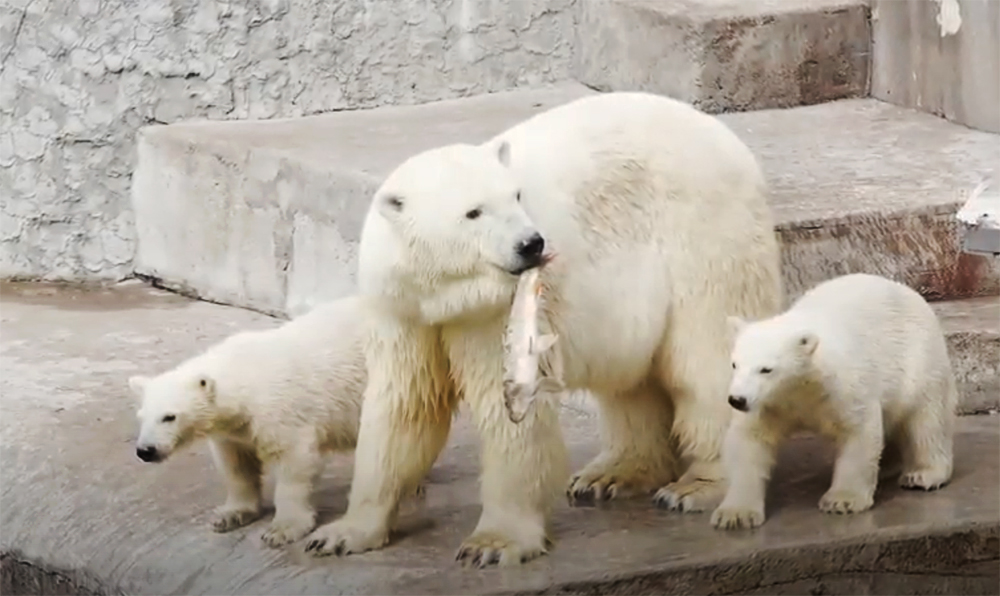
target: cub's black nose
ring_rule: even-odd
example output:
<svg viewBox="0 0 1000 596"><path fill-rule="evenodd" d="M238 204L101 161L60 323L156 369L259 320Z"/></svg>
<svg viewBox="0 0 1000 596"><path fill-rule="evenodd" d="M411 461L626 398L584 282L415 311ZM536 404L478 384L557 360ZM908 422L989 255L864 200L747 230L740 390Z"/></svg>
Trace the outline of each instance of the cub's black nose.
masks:
<svg viewBox="0 0 1000 596"><path fill-rule="evenodd" d="M728 403L735 409L741 411L746 412L748 408L747 405L747 401L745 397L729 396L728 399Z"/></svg>
<svg viewBox="0 0 1000 596"><path fill-rule="evenodd" d="M520 243L517 247L517 252L520 257L527 259L534 259L540 257L544 249L545 243L544 239L540 234L536 233Z"/></svg>
<svg viewBox="0 0 1000 596"><path fill-rule="evenodd" d="M142 447L137 447L136 454L139 459L145 462L156 462L160 460L159 453L155 447L147 446Z"/></svg>

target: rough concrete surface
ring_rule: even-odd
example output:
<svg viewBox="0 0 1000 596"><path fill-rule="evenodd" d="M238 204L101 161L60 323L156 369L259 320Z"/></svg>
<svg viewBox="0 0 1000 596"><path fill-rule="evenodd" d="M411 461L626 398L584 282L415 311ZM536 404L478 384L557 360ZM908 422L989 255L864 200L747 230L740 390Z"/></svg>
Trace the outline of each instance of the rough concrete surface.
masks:
<svg viewBox="0 0 1000 596"><path fill-rule="evenodd" d="M140 157L133 190L139 241L136 271L194 295L273 313L294 313L317 300L353 292L356 247L370 196L386 174L406 157L429 147L456 141L479 142L533 113L590 93L580 85L566 85L540 91L515 92L426 104L258 123L197 123L145 128L140 139ZM759 157L772 186L771 202L783 243L783 269L790 298L834 275L863 271L901 280L934 299L1000 294L1000 260L961 253L954 214L967 194L1000 163L1000 137L874 100L847 100L814 106L721 115Z"/></svg>
<svg viewBox="0 0 1000 596"><path fill-rule="evenodd" d="M917 108L975 128L1000 134L1000 4L996 0L872 0L872 96L903 106Z"/></svg>
<svg viewBox="0 0 1000 596"><path fill-rule="evenodd" d="M569 78L578 0L366 0L264 0L249 2L204 0L4 0L0 10L0 277L25 276L55 279L119 278L130 273L136 237L128 201L129 180L134 164L134 136L140 125L172 122L187 118L254 119L310 114L339 109L416 103L563 80Z"/></svg>
<svg viewBox="0 0 1000 596"><path fill-rule="evenodd" d="M549 555L519 568L476 571L457 567L454 550L478 517L476 437L466 417L460 416L447 447L429 475L425 501L406 504L400 531L385 550L339 559L313 560L302 555L300 544L281 550L267 549L259 540L263 522L221 536L206 528L207 516L224 495L203 445L158 465L143 464L134 456L135 404L125 385L129 374L160 371L237 329L269 327L278 321L253 312L188 300L134 284L99 291L5 284L0 309L0 439L0 566L3 594L383 594L555 593L562 594L898 593L998 594L1000 577L1000 417L984 415L960 418L954 483L935 493L902 492L889 477L880 487L873 511L845 517L822 514L815 505L830 481L832 454L827 445L809 438L796 439L783 451L769 495L767 524L754 532L722 533L708 527L708 514L682 515L657 511L644 499L593 508L558 507L555 516L555 546ZM597 452L595 420L589 410L567 403L562 424L576 466ZM346 455L332 458L317 496L324 522L345 509L352 458Z"/></svg>
<svg viewBox="0 0 1000 596"><path fill-rule="evenodd" d="M622 91L639 90L660 93L688 101L709 112L736 111L804 105L837 99L867 95L871 38L867 0L594 0L582 3L575 64L575 78L597 89Z"/></svg>

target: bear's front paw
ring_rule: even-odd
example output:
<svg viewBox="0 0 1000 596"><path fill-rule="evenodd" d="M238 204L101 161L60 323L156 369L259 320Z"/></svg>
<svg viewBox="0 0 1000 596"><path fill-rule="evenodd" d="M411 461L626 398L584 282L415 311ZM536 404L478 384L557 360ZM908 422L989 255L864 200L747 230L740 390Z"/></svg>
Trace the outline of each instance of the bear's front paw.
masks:
<svg viewBox="0 0 1000 596"><path fill-rule="evenodd" d="M819 508L826 513L846 514L863 512L871 508L873 504L873 496L858 491L841 489L837 490L831 489L820 499Z"/></svg>
<svg viewBox="0 0 1000 596"><path fill-rule="evenodd" d="M763 506L746 506L736 505L732 506L723 504L714 511L711 517L711 523L715 528L725 530L751 529L759 526L763 524L765 520L765 515Z"/></svg>
<svg viewBox="0 0 1000 596"><path fill-rule="evenodd" d="M261 517L261 511L257 508L250 509L246 508L233 508L223 506L216 510L211 521L214 532L224 533L248 525L252 523Z"/></svg>
<svg viewBox="0 0 1000 596"><path fill-rule="evenodd" d="M475 532L463 542L456 554L456 559L464 566L469 565L479 568L484 568L490 565L509 566L521 564L547 553L547 539L543 536L530 540L517 540L499 531L484 530Z"/></svg>
<svg viewBox="0 0 1000 596"><path fill-rule="evenodd" d="M572 477L567 488L567 497L571 505L587 505L602 501L651 493L658 486L671 479L669 473L665 469L659 476L651 471L651 466L624 458L612 458L602 455L596 458Z"/></svg>
<svg viewBox="0 0 1000 596"><path fill-rule="evenodd" d="M374 527L361 521L351 520L345 517L316 529L313 533L309 535L306 542L305 551L317 557L333 555L342 556L353 553L359 553L383 547L388 541L388 531Z"/></svg>
<svg viewBox="0 0 1000 596"><path fill-rule="evenodd" d="M309 513L293 517L275 518L267 529L261 536L262 541L270 547L275 548L294 542L306 536L315 526L315 517Z"/></svg>
<svg viewBox="0 0 1000 596"><path fill-rule="evenodd" d="M698 478L690 480L682 479L659 489L654 496L654 503L661 508L682 512L703 512L719 501L723 487L722 483L716 480Z"/></svg>
<svg viewBox="0 0 1000 596"><path fill-rule="evenodd" d="M922 469L910 472L905 472L899 476L899 484L902 488L911 489L934 490L941 487L947 483L950 475L948 471L943 469Z"/></svg>

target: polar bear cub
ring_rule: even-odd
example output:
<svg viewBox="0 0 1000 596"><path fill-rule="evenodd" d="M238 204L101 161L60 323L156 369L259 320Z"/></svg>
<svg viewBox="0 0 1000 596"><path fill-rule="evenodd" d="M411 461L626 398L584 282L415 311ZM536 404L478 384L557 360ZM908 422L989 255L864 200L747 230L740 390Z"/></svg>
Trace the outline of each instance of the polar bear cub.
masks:
<svg viewBox="0 0 1000 596"><path fill-rule="evenodd" d="M162 462L177 450L201 438L207 438L228 490L226 502L216 511L212 526L222 533L248 524L261 517L261 476L265 465L276 469L275 517L261 539L272 548L300 539L315 527L315 510L310 501L313 485L322 471L324 453L356 447L362 398L367 379L363 342L367 327L361 298L349 297L325 304L275 329L237 333L157 377L132 376L128 383L141 400L138 416L141 426L136 445L137 456L145 462Z"/></svg>
<svg viewBox="0 0 1000 596"><path fill-rule="evenodd" d="M921 296L909 287L875 275L851 274L824 282L801 297L788 311L768 319L749 323L732 316L729 320L736 337L732 355L732 379L727 400L736 412L723 444L723 459L729 485L723 501L712 515L711 524L724 530L760 526L765 518L765 490L779 442L795 431L808 430L833 439L838 449L831 486L819 503L820 510L833 513L863 512L873 505L881 453L886 440L897 442L903 457L903 472L898 482L905 488L936 489L949 481L952 473L952 444L957 392L943 333L933 310Z"/></svg>

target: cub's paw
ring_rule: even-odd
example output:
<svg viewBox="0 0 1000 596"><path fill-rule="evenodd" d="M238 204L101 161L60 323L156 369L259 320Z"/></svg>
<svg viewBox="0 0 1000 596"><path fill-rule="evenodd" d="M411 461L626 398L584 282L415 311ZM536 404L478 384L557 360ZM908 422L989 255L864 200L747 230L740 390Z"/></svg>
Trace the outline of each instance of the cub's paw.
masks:
<svg viewBox="0 0 1000 596"><path fill-rule="evenodd" d="M711 523L716 529L727 530L750 529L758 527L764 523L765 519L765 515L763 507L733 506L724 505L717 508L713 513L711 517Z"/></svg>
<svg viewBox="0 0 1000 596"><path fill-rule="evenodd" d="M333 555L340 556L382 548L388 541L388 531L363 522L349 519L346 517L318 528L306 538L305 551L317 557Z"/></svg>
<svg viewBox="0 0 1000 596"><path fill-rule="evenodd" d="M935 490L945 485L950 479L950 473L945 470L939 470L931 468L927 468L904 473L899 476L899 485L903 488L907 489L928 490Z"/></svg>
<svg viewBox="0 0 1000 596"><path fill-rule="evenodd" d="M667 485L657 491L654 496L653 501L658 507L674 511L695 513L705 511L720 501L724 487L719 481L713 480L696 478L691 480L682 479L678 481Z"/></svg>
<svg viewBox="0 0 1000 596"><path fill-rule="evenodd" d="M873 504L873 497L869 495L857 491L841 489L839 490L830 489L820 500L819 507L823 512L829 513L844 514L859 513L867 510L871 508Z"/></svg>
<svg viewBox="0 0 1000 596"><path fill-rule="evenodd" d="M233 508L222 506L215 511L211 520L212 529L216 532L225 533L250 524L259 519L262 515L261 511L257 508L250 509L246 508Z"/></svg>
<svg viewBox="0 0 1000 596"><path fill-rule="evenodd" d="M519 541L498 531L476 531L464 541L456 554L456 559L464 566L472 566L478 568L484 568L491 565L510 566L521 564L547 553L548 540L543 536L535 540Z"/></svg>
<svg viewBox="0 0 1000 596"><path fill-rule="evenodd" d="M275 548L294 542L304 537L315 528L315 518L311 515L302 515L294 517L275 518L261 536L262 541L270 547Z"/></svg>

